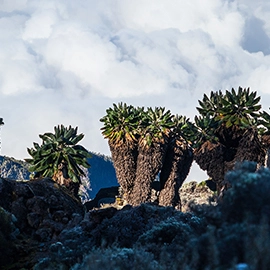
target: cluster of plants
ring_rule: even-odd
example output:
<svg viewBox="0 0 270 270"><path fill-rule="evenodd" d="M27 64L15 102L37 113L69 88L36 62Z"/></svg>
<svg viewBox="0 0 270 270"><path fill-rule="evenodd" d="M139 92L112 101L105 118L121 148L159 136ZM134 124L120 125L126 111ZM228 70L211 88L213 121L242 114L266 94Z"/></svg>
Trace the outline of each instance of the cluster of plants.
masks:
<svg viewBox="0 0 270 270"><path fill-rule="evenodd" d="M266 112L261 110L260 99L255 92L239 87L238 91L232 90L212 92L208 97L205 93L197 108L198 113L193 122L181 115L174 115L163 107L147 108L134 106L120 103L106 110L106 115L99 120L103 123L102 134L108 141L118 181L124 193L127 203L135 205L156 200L159 205L181 208L179 189L189 173L193 160L203 169L217 186L218 193L220 193L230 185L225 179L225 174L234 168L236 163L246 160L258 162L258 167L269 163L268 153L270 148L270 115ZM91 156L88 151L77 143L83 138L84 134L77 134L77 128L61 126L55 127L54 133L46 133L40 136L42 144L34 143L34 148L28 148L28 152L32 158L26 160L30 165L30 171L35 172L35 176L51 177L57 182L68 186L77 193L81 177L86 175L82 167L88 168L90 166L86 159ZM153 197L153 187L158 191L157 199Z"/></svg>
<svg viewBox="0 0 270 270"><path fill-rule="evenodd" d="M266 112L261 110L260 99L255 92L239 87L238 91L233 90L211 92L209 96L204 94L203 99L199 100L198 113L192 122L184 116L172 115L171 112L159 107L146 109L121 103L106 110L106 115L99 120L104 123L102 133L108 140L118 180L126 195L127 202L133 205L151 201L151 186L159 175L159 204L164 206L171 205L175 207L180 206L179 189L189 172L193 160L195 160L202 170L206 170L208 175L217 186L218 194L229 186L224 177L227 172L233 169L236 163L246 160L258 162L258 166L263 166L268 160L268 149L270 145L270 115Z"/></svg>
<svg viewBox="0 0 270 270"><path fill-rule="evenodd" d="M269 123L270 118L268 113L261 110L260 99L255 92L251 92L250 89L243 89L239 87L238 91L233 90L224 92L220 91L216 92L211 92L209 97L205 94L199 104L200 105L197 109L200 115L195 117L195 124L200 134L199 140L195 141L194 148L194 159L202 169L207 171L208 174L217 185L219 192L228 185L224 179L225 174L229 171L233 169L236 162L240 162L246 160L258 162L258 166L264 166L267 152L269 145Z"/></svg>
<svg viewBox="0 0 270 270"><path fill-rule="evenodd" d="M140 107L119 103L118 105L114 104L112 108L107 109L106 114L100 121L103 122L102 133L108 140L116 173L119 183L125 194L126 201L133 205L151 201L151 196L152 184L159 174L160 184L159 204L164 206L171 205L177 207L180 203L178 191L189 171L193 157L191 148L189 142L192 135L193 124L185 116L174 115L163 107L147 108Z"/></svg>
<svg viewBox="0 0 270 270"><path fill-rule="evenodd" d="M269 198L270 180L270 171L265 168L256 169L256 163L246 162L237 166L237 168L226 176L232 187L226 192L218 204L193 205L190 212L184 213L176 210L172 207L162 207L150 204L142 204L136 207L127 206L120 210L110 208L90 212L78 226L63 231L57 241L50 246L50 251L33 269L55 269L59 266L70 269L154 269L196 269L200 270L213 269L256 269L265 270L269 268L270 229L269 216L270 202ZM93 222L95 216L100 218L98 222Z"/></svg>

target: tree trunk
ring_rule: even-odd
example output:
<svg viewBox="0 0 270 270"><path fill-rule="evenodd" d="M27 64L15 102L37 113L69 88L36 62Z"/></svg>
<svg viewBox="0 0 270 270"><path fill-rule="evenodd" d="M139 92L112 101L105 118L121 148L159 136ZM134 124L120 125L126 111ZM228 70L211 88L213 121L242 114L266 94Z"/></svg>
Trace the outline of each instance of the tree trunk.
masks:
<svg viewBox="0 0 270 270"><path fill-rule="evenodd" d="M68 173L68 169L67 164L62 162L58 166L58 171L53 175L52 179L60 185L65 186L70 193L76 198L79 200L80 200L79 193L78 195L79 191L80 183L78 182L73 182L69 177Z"/></svg>
<svg viewBox="0 0 270 270"><path fill-rule="evenodd" d="M266 151L265 162L265 167L270 168L270 149L269 147Z"/></svg>
<svg viewBox="0 0 270 270"><path fill-rule="evenodd" d="M176 140L172 138L167 151L162 170L161 169L160 180L161 190L159 196L159 205L166 206L172 206L177 209L181 210L181 202L179 194L179 190L181 187L189 172L193 159L193 154L192 150L184 140Z"/></svg>
<svg viewBox="0 0 270 270"><path fill-rule="evenodd" d="M263 145L259 139L258 137L258 133L252 129L248 130L244 133L242 138L239 143L239 146L237 147L237 151L235 156L234 163L239 162L243 162L244 160L253 161L257 163L258 163L258 167L264 166L266 157L266 149L264 149Z"/></svg>
<svg viewBox="0 0 270 270"><path fill-rule="evenodd" d="M245 160L258 162L258 167L265 165L265 159L266 151L262 143L258 137L257 131L251 129L247 130L241 130L241 137L239 129L237 131L239 136L234 136L233 139L234 144L230 143L226 145L234 145L226 147L220 143L214 144L209 142L205 142L202 146L194 151L194 158L202 170L206 170L208 174L217 185L218 194L220 194L222 190L226 189L230 186L225 180L225 174L229 171L233 170L237 162L242 162ZM230 136L227 136L228 141ZM236 143L238 139L238 143Z"/></svg>
<svg viewBox="0 0 270 270"><path fill-rule="evenodd" d="M268 168L270 168L270 135L263 135L262 138L262 144L265 151L265 162L264 166Z"/></svg>
<svg viewBox="0 0 270 270"><path fill-rule="evenodd" d="M143 144L143 142L139 143L137 164L136 177L134 185L133 190L131 201L131 205L138 205L142 203L151 202L152 183L155 179L160 171L163 163L167 147L167 141L166 138L164 143L160 143L156 142L149 146Z"/></svg>
<svg viewBox="0 0 270 270"><path fill-rule="evenodd" d="M135 144L131 145L131 144L122 143L121 145L116 146L110 142L109 141L109 145L112 156L113 163L116 171L116 175L119 183L124 192L125 199L129 204L130 202L130 197L132 193L133 188L136 176L137 158L138 154L137 147Z"/></svg>
<svg viewBox="0 0 270 270"><path fill-rule="evenodd" d="M224 185L224 176L225 172L224 163L226 155L231 156L226 153L226 149L222 144L218 143L211 143L210 141L206 141L200 148L195 149L194 154L194 159L201 169L207 172L208 176L211 177L211 180L216 183L218 193L220 193Z"/></svg>

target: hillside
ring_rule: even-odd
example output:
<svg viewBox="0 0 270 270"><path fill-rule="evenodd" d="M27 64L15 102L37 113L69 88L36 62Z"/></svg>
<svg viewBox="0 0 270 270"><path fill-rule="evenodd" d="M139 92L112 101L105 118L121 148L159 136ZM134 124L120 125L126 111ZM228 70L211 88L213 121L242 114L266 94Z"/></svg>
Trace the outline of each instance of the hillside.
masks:
<svg viewBox="0 0 270 270"><path fill-rule="evenodd" d="M83 181L85 183L87 194L88 199L93 199L100 188L105 187L117 186L118 185L113 164L110 158L104 155L96 153L90 152L93 156L88 160L91 165L87 172L88 176L90 180L90 184ZM17 160L11 157L4 156L0 156L0 177L19 180L29 180L30 174L28 171L28 164L21 160Z"/></svg>

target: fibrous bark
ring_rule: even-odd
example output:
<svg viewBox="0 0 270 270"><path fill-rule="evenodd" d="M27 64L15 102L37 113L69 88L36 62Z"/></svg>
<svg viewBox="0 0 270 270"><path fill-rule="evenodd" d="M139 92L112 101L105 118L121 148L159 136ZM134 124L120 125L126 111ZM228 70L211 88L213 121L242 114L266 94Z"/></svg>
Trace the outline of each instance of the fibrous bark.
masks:
<svg viewBox="0 0 270 270"><path fill-rule="evenodd" d="M235 157L235 162L241 162L245 160L257 162L259 167L260 167L264 165L266 152L263 146L258 137L258 133L252 129L250 129L245 132L242 138L239 143Z"/></svg>
<svg viewBox="0 0 270 270"><path fill-rule="evenodd" d="M225 171L224 170L224 159L226 151L226 149L222 144L218 143L211 143L210 141L206 141L200 148L195 149L194 154L194 159L201 169L207 172L208 176L212 178L212 181L216 183L218 192L220 192L221 188L223 187L224 175Z"/></svg>
<svg viewBox="0 0 270 270"><path fill-rule="evenodd" d="M159 142L155 142L150 146L146 145L141 142L138 148L138 154L136 176L131 201L132 205L138 205L142 203L151 202L151 191L152 189L151 184L155 179L161 169L164 159L167 147L166 139L164 143Z"/></svg>
<svg viewBox="0 0 270 270"><path fill-rule="evenodd" d="M266 150L262 143L259 139L257 131L250 129L248 130L237 130L237 136L234 135L230 143L226 143L231 147L224 145L220 143L212 143L208 141L206 142L199 148L194 151L194 158L202 170L208 171L207 173L217 185L218 194L222 189L226 188L227 184L224 179L227 172L234 169L236 163L245 161L243 160L253 161L257 162L259 167L264 165L265 161ZM228 131L226 134L229 135ZM229 137L226 138L229 140Z"/></svg>
<svg viewBox="0 0 270 270"><path fill-rule="evenodd" d="M193 159L193 154L192 150L184 140L177 140L173 138L170 142L161 172L160 177L161 190L159 196L159 205L166 206L172 206L180 210L181 210L181 202L179 192L179 190L187 176L189 172Z"/></svg>
<svg viewBox="0 0 270 270"><path fill-rule="evenodd" d="M66 163L62 162L63 163L60 163L58 167L58 171L53 175L52 179L60 185L64 186L76 199L80 200L79 193L80 182L75 182L71 180L68 174L68 168Z"/></svg>
<svg viewBox="0 0 270 270"><path fill-rule="evenodd" d="M262 136L262 143L265 150L265 167L270 168L270 135L267 134Z"/></svg>
<svg viewBox="0 0 270 270"><path fill-rule="evenodd" d="M124 143L116 145L112 144L114 143L109 142L109 145L112 156L113 163L116 171L116 174L118 181L124 192L127 203L130 203L130 198L135 180L136 176L137 159L138 153L137 148L135 144L130 144Z"/></svg>

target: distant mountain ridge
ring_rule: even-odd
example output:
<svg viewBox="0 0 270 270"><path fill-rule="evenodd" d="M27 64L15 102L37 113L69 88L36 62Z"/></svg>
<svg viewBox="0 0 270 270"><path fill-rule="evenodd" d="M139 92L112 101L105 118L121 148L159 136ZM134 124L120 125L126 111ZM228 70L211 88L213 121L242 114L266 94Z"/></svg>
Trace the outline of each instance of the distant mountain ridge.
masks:
<svg viewBox="0 0 270 270"><path fill-rule="evenodd" d="M102 154L96 153L90 151L92 158L89 158L88 161L91 166L87 171L90 181L90 185L87 186L88 199L93 199L100 188L106 187L117 186L118 184L115 172L111 158ZM24 161L15 159L15 158L4 156L0 156L0 177L5 178L16 180L30 180L30 174L28 170L29 165Z"/></svg>

